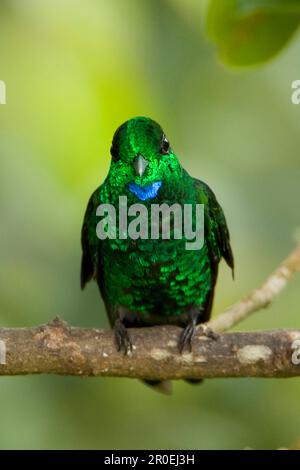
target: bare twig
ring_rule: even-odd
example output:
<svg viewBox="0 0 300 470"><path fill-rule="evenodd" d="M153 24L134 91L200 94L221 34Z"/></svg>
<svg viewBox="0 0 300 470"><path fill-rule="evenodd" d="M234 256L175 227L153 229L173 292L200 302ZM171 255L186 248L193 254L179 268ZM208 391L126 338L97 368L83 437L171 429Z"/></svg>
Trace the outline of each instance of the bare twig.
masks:
<svg viewBox="0 0 300 470"><path fill-rule="evenodd" d="M223 332L231 328L246 318L253 313L268 306L286 286L288 282L300 268L300 244L295 248L291 253L271 275L267 279L258 289L256 289L246 297L229 308L223 313L218 316L207 324L213 331Z"/></svg>

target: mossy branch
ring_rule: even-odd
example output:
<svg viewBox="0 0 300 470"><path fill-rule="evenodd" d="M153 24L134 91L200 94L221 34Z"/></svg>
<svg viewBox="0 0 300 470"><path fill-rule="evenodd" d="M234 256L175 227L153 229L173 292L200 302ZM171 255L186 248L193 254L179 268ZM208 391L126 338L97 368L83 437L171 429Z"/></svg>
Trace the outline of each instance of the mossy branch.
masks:
<svg viewBox="0 0 300 470"><path fill-rule="evenodd" d="M215 340L197 334L193 340L193 353L179 354L177 345L181 329L173 326L154 327L130 330L133 347L132 355L125 356L117 352L112 331L73 327L57 318L48 324L31 328L0 328L0 375L41 374L50 374L88 376L102 376L159 379L232 377L291 377L300 376L300 330L282 330L229 333L221 334ZM300 244L280 266L279 266L263 285L208 324L213 329L220 332L228 329L254 312L267 306L282 290L291 278L300 268Z"/></svg>
<svg viewBox="0 0 300 470"><path fill-rule="evenodd" d="M202 336L194 338L193 353L178 354L177 344L181 328L168 326L129 330L134 346L132 355L124 356L116 351L112 331L72 327L57 319L47 325L33 328L7 329L0 329L0 339L6 343L6 364L0 365L0 375L39 374L44 373L51 374L89 376L105 376L158 379L167 379L225 377L287 377L300 376L300 365L293 364L300 355L293 346L299 341L298 347L300 352L300 330L280 330L246 333L229 333L220 335L216 341Z"/></svg>

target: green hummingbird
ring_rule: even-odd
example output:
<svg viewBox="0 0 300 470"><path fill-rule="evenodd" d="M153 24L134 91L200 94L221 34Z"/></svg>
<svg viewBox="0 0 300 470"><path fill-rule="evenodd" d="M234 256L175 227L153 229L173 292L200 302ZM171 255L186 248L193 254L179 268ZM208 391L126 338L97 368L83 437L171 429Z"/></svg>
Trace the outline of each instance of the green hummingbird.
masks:
<svg viewBox="0 0 300 470"><path fill-rule="evenodd" d="M179 340L179 351L190 348L196 325L209 319L212 307L219 262L223 257L233 272L234 262L226 220L223 211L211 189L203 182L191 176L183 169L164 132L159 124L147 117L135 117L122 124L115 132L111 148L111 163L107 177L91 196L85 213L81 235L82 251L81 274L81 287L84 288L87 282L93 278L97 281L106 309L110 324L114 329L117 348L127 353L131 350L132 345L128 328L170 324L181 326L183 330ZM126 196L128 205L142 203L149 210L152 204L177 204L181 207L189 203L193 208L198 204L204 205L204 242L201 249L186 249L184 236L180 239L173 237L165 239L161 236L155 239L133 239L122 236L120 228L116 229L116 238L99 239L97 232L98 217L96 213L98 206L102 204L109 204L117 208L120 196Z"/></svg>

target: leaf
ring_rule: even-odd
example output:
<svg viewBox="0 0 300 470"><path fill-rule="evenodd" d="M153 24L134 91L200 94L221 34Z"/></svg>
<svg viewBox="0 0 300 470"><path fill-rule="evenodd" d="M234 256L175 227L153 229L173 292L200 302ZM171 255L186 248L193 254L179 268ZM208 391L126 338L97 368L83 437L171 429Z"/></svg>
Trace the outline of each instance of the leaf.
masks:
<svg viewBox="0 0 300 470"><path fill-rule="evenodd" d="M300 22L300 0L210 0L207 7L206 16L206 28L208 36L218 47L218 54L222 62L228 65L241 67L258 64L266 61L271 58L282 49L297 29Z"/></svg>

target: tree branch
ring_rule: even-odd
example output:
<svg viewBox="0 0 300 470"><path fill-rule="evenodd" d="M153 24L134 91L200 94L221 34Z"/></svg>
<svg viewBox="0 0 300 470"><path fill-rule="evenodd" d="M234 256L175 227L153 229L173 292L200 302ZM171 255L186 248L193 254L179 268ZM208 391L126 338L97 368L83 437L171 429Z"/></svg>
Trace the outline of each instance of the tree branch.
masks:
<svg viewBox="0 0 300 470"><path fill-rule="evenodd" d="M193 352L180 355L178 351L178 340L182 329L172 326L164 326L129 330L133 344L133 353L129 356L125 356L116 351L113 335L112 331L72 327L58 318L46 325L32 328L0 328L0 375L39 374L46 373L51 374L89 376L107 376L158 379L202 378L225 377L289 377L300 376L300 330L280 330L221 334L215 341L204 336L196 335L193 342ZM300 268L300 243L291 254L267 280L263 285L215 319L207 324L216 331L223 331L231 327L252 313L267 306L282 290L290 279Z"/></svg>
<svg viewBox="0 0 300 470"><path fill-rule="evenodd" d="M177 343L181 329L173 326L154 327L130 330L134 346L132 355L127 357L116 351L112 331L71 327L57 318L48 325L32 328L8 329L0 329L0 339L6 343L6 364L0 365L0 375L36 374L45 373L65 375L92 376L105 376L160 379L227 377L287 377L300 376L300 365L293 364L292 355L297 359L300 355L293 347L294 340L299 340L298 348L300 352L300 330L281 330L247 333L231 333L220 335L218 339L214 340L199 336L194 339L193 353L178 354Z"/></svg>

